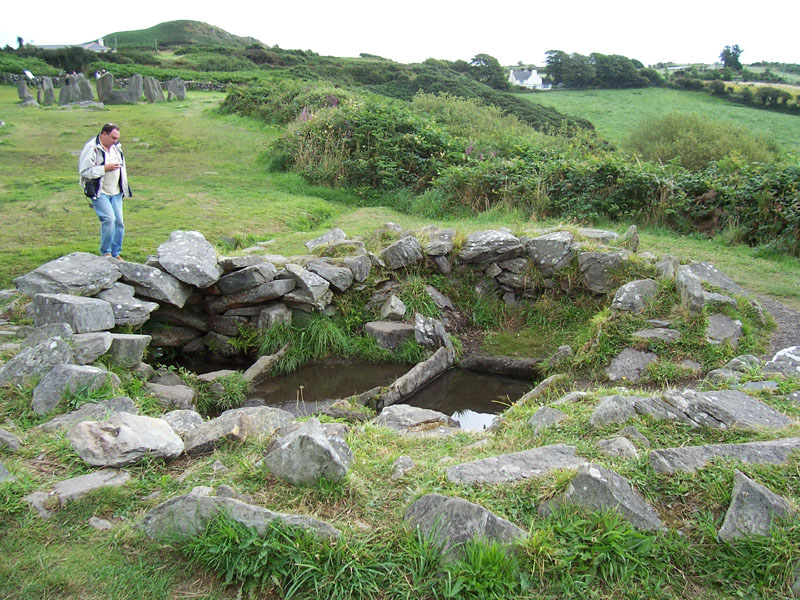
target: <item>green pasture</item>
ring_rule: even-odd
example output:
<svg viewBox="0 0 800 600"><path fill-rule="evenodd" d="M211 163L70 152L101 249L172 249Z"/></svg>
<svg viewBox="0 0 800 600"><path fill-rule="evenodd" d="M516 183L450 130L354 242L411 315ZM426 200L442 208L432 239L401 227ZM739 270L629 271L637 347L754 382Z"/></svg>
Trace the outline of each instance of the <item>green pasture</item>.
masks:
<svg viewBox="0 0 800 600"><path fill-rule="evenodd" d="M624 149L630 132L642 121L672 112L695 113L703 117L733 124L759 133L775 140L783 150L790 153L796 157L800 156L800 118L794 115L773 112L749 107L711 96L703 92L693 92L662 88L610 90L556 90L531 94L517 94L531 101L552 107L565 114L585 118L592 122L601 136Z"/></svg>

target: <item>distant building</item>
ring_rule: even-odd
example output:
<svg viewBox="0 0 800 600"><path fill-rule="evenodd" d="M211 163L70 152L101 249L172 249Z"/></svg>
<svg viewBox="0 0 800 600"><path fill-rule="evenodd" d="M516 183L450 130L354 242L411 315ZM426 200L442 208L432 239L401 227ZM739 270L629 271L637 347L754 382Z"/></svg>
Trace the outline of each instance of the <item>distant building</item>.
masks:
<svg viewBox="0 0 800 600"><path fill-rule="evenodd" d="M509 77L508 80L510 84L530 89L548 90L552 88L550 84L544 84L542 78L538 74L536 69L510 69Z"/></svg>
<svg viewBox="0 0 800 600"><path fill-rule="evenodd" d="M114 51L111 47L105 46L102 36L95 41L82 44L73 44L51 45L36 45L37 48L51 50L72 47L81 47L87 50L100 53Z"/></svg>

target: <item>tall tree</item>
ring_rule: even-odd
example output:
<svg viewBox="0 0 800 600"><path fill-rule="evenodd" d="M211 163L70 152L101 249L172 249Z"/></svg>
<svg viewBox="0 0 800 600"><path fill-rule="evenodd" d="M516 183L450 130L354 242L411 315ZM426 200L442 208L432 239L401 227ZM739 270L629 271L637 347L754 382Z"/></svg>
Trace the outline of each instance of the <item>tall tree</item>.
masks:
<svg viewBox="0 0 800 600"><path fill-rule="evenodd" d="M502 90L508 89L507 73L506 72L495 57L484 53L480 53L473 57L470 63L470 69L468 73L472 78L495 89Z"/></svg>
<svg viewBox="0 0 800 600"><path fill-rule="evenodd" d="M550 50L546 52L546 71L553 84L557 85L563 82L564 68L570 57L564 52L560 50Z"/></svg>
<svg viewBox="0 0 800 600"><path fill-rule="evenodd" d="M726 46L720 54L720 58L723 64L727 67L738 71L742 71L742 66L739 60L739 58L743 51L737 44L730 46Z"/></svg>

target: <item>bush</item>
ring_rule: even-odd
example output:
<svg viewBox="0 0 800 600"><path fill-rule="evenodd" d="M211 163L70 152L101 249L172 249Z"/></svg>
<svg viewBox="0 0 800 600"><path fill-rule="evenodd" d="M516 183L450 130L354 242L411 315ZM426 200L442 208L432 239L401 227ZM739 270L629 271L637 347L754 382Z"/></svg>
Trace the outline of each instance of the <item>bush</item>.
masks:
<svg viewBox="0 0 800 600"><path fill-rule="evenodd" d="M630 147L645 159L666 163L678 161L681 165L690 170L695 171L705 168L712 162L733 155L740 156L751 162L769 162L774 158L777 148L766 140L747 131L734 126L708 120L695 114L670 113L666 115L644 121L632 131L629 141Z"/></svg>
<svg viewBox="0 0 800 600"><path fill-rule="evenodd" d="M724 82L720 80L713 80L709 82L708 87L709 90L712 94L720 96L725 95L726 91L726 87Z"/></svg>
<svg viewBox="0 0 800 600"><path fill-rule="evenodd" d="M25 69L29 70L36 76L57 76L60 71L38 58L34 57L18 56L12 52L6 52L0 52L0 73L9 73L20 74Z"/></svg>

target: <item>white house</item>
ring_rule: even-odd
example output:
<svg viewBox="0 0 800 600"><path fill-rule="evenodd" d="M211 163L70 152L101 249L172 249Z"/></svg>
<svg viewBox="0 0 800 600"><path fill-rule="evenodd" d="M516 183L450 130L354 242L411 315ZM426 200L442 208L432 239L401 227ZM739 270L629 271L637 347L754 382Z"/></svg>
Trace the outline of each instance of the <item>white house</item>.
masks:
<svg viewBox="0 0 800 600"><path fill-rule="evenodd" d="M510 84L527 88L532 89L546 90L551 89L551 84L544 84L542 78L537 74L537 70L533 69L510 69L509 77L508 80Z"/></svg>

